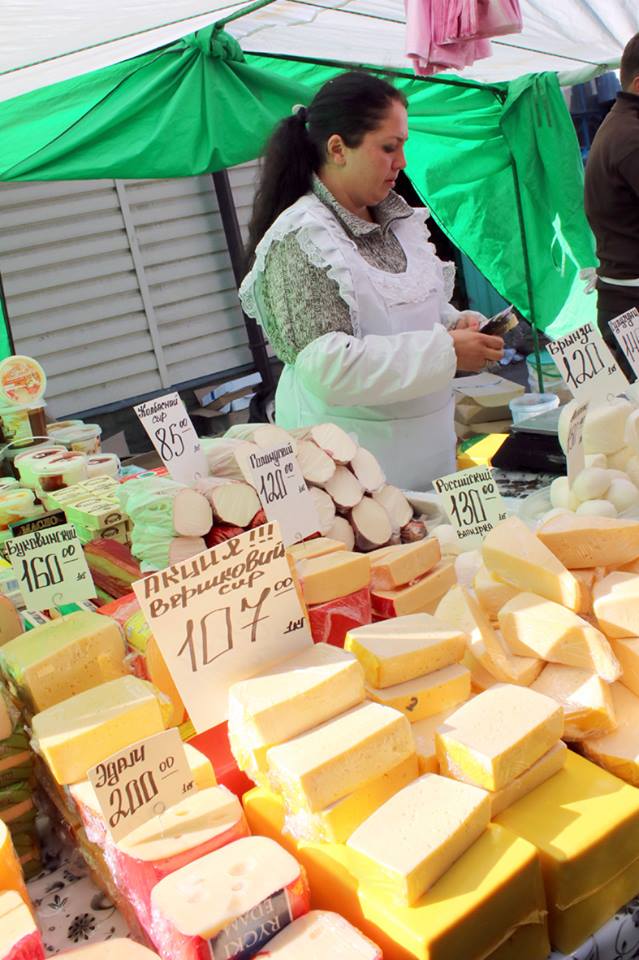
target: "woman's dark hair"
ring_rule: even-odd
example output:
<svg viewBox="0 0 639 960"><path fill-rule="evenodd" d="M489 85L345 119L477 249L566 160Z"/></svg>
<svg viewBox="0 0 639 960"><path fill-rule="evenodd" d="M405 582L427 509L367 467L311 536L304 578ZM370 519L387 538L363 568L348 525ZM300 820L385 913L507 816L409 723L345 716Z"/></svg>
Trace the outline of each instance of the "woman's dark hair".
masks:
<svg viewBox="0 0 639 960"><path fill-rule="evenodd" d="M404 95L387 81L366 72L349 72L339 75L322 86L307 108L302 108L279 123L270 139L263 160L260 180L255 197L252 217L249 228L249 242L247 252L247 265L252 264L256 246L279 214L310 190L313 173L318 171L325 161L327 140L334 134L340 135L348 148L355 148L360 145L365 135L379 126L392 101L406 102Z"/></svg>
<svg viewBox="0 0 639 960"><path fill-rule="evenodd" d="M626 45L622 55L620 69L620 75L621 85L624 91L629 92L633 81L639 74L639 32Z"/></svg>

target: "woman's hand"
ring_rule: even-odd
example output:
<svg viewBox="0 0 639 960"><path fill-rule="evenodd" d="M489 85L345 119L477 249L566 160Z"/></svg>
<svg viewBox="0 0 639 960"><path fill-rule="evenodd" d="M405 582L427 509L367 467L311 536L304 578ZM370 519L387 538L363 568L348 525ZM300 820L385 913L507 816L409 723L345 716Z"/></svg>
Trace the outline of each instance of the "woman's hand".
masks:
<svg viewBox="0 0 639 960"><path fill-rule="evenodd" d="M455 329L450 332L457 358L457 369L466 372L479 372L490 363L498 361L503 357L504 349L504 340L500 337L487 335L478 332L474 329Z"/></svg>
<svg viewBox="0 0 639 960"><path fill-rule="evenodd" d="M469 329L478 331L481 323L485 318L482 314L474 311L467 310L460 313L453 329L458 330Z"/></svg>

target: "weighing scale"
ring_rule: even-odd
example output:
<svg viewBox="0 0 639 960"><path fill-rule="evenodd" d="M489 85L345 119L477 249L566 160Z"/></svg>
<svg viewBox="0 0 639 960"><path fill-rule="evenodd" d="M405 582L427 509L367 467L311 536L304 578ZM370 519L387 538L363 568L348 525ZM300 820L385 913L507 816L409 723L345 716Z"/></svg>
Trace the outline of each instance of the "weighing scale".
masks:
<svg viewBox="0 0 639 960"><path fill-rule="evenodd" d="M528 471L564 475L567 469L565 456L560 446L558 438L558 427L561 407L524 420L511 427L512 432L492 459L492 465L503 470L516 471Z"/></svg>

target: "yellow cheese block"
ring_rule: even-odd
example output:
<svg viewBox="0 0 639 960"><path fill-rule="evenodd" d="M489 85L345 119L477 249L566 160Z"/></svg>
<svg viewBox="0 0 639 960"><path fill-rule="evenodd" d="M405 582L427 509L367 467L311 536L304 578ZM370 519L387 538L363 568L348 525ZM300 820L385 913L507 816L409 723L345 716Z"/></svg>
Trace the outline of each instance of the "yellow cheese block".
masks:
<svg viewBox="0 0 639 960"><path fill-rule="evenodd" d="M491 621L496 621L498 613L502 606L518 593L519 589L504 581L488 570L482 565L475 576L473 586L478 602Z"/></svg>
<svg viewBox="0 0 639 960"><path fill-rule="evenodd" d="M343 551L299 561L297 567L306 604L313 605L325 603L351 594L370 585L370 560L366 555Z"/></svg>
<svg viewBox="0 0 639 960"><path fill-rule="evenodd" d="M380 946L385 960L487 960L494 953L497 960L546 960L548 951L541 949L515 957L503 950L510 937L531 920L543 918L545 904L538 858L533 846L491 823L479 838L422 898L411 907L405 907L367 887L361 859L345 845L299 842L283 832L284 806L282 799L267 790L255 789L244 795L243 802L251 830L277 840L297 857L307 870L311 887L313 908L337 911ZM384 830L392 832L393 824L387 824Z"/></svg>
<svg viewBox="0 0 639 960"><path fill-rule="evenodd" d="M430 773L440 773L439 764L436 753L435 736L436 731L453 712L455 708L453 707L417 722L411 725L411 730L415 744L421 774Z"/></svg>
<svg viewBox="0 0 639 960"><path fill-rule="evenodd" d="M57 782L62 785L85 779L89 768L130 744L165 729L170 722L172 707L151 684L132 676L125 676L81 693L34 716L32 726L34 747L45 760Z"/></svg>
<svg viewBox="0 0 639 960"><path fill-rule="evenodd" d="M442 712L467 700L470 696L471 682L470 670L459 664L454 664L440 670L412 680L380 690L370 687L366 688L368 698L400 711L405 714L411 723Z"/></svg>
<svg viewBox="0 0 639 960"><path fill-rule="evenodd" d="M87 611L77 611L36 627L10 641L0 648L0 668L17 696L31 713L36 713L106 681L121 677L127 672L124 663L125 647L123 634L118 624L111 618Z"/></svg>
<svg viewBox="0 0 639 960"><path fill-rule="evenodd" d="M528 688L499 684L478 695L456 710L436 732L436 747L441 772L492 791L500 790L526 770L557 743L563 733L563 710L555 701Z"/></svg>
<svg viewBox="0 0 639 960"><path fill-rule="evenodd" d="M490 802L486 791L429 772L399 791L358 827L346 844L365 859L366 884L382 895L388 895L407 905L413 904L447 871L484 831L490 820Z"/></svg>
<svg viewBox="0 0 639 960"><path fill-rule="evenodd" d="M0 646L4 646L8 641L12 640L23 632L23 627L21 618L14 604L6 597L0 594Z"/></svg>
<svg viewBox="0 0 639 960"><path fill-rule="evenodd" d="M400 790L418 777L420 772L416 754L412 754L379 776L374 778L352 793L319 812L311 814L303 808L287 812L286 821L287 830L298 839L336 843L345 842L355 829L383 803Z"/></svg>
<svg viewBox="0 0 639 960"><path fill-rule="evenodd" d="M371 597L373 609L378 615L386 617L397 617L422 612L430 613L437 602L456 581L455 565L454 561L442 560L428 573L414 583L395 590L371 590Z"/></svg>
<svg viewBox="0 0 639 960"><path fill-rule="evenodd" d="M617 567L630 562L639 557L639 521L579 515L567 512L556 516L543 523L536 533L538 537L565 566L571 569L601 567Z"/></svg>
<svg viewBox="0 0 639 960"><path fill-rule="evenodd" d="M620 683L614 683L611 688L612 703L617 723L616 729L604 736L595 736L582 742L583 752L598 765L635 786L639 786L639 697Z"/></svg>
<svg viewBox="0 0 639 960"><path fill-rule="evenodd" d="M317 537L313 539L292 545L287 548L287 553L293 561L297 562L344 551L346 550L346 546L343 542L324 537Z"/></svg>
<svg viewBox="0 0 639 960"><path fill-rule="evenodd" d="M564 709L564 739L569 740L580 740L612 732L617 726L610 686L597 675L580 669L551 663L546 666L531 688L557 701Z"/></svg>
<svg viewBox="0 0 639 960"><path fill-rule="evenodd" d="M28 895L23 876L9 830L4 822L0 819L0 890L12 890L17 892L25 903L32 909L31 901Z"/></svg>
<svg viewBox="0 0 639 960"><path fill-rule="evenodd" d="M467 642L461 630L450 627L428 614L421 613L396 618L390 621L382 621L353 629L346 635L345 648L357 657L363 668L367 684L378 689L390 687L439 670L461 660Z"/></svg>
<svg viewBox="0 0 639 960"><path fill-rule="evenodd" d="M536 910L512 930L501 945L494 951L490 953L486 960L548 960L551 950L547 927L545 910Z"/></svg>
<svg viewBox="0 0 639 960"><path fill-rule="evenodd" d="M531 842L539 849L545 883L551 941L556 948L567 954L572 952L610 917L634 892L613 881L627 871L633 874L634 890L639 888L639 791L569 750L562 770L535 790L500 814L496 822Z"/></svg>
<svg viewBox="0 0 639 960"><path fill-rule="evenodd" d="M543 665L539 659L534 657L513 655L501 637L494 629L487 616L477 601L468 590L459 585L450 590L437 607L436 615L443 622L456 626L468 636L468 649L475 660L497 680L527 686L539 675Z"/></svg>
<svg viewBox="0 0 639 960"><path fill-rule="evenodd" d="M614 571L597 583L593 591L593 610L602 631L610 638L633 637L637 635L639 622L639 574Z"/></svg>
<svg viewBox="0 0 639 960"><path fill-rule="evenodd" d="M380 775L414 752L409 722L399 712L376 703L366 702L288 742L271 748L267 754L269 774L272 782L281 792L292 810L302 807L313 813L321 810Z"/></svg>
<svg viewBox="0 0 639 960"><path fill-rule="evenodd" d="M371 561L371 587L376 590L393 590L405 585L427 574L441 559L441 551L439 541L433 537L413 543L398 545L368 554Z"/></svg>
<svg viewBox="0 0 639 960"><path fill-rule="evenodd" d="M464 654L463 663L471 671L471 690L476 693L481 692L493 686L498 682L496 678L484 668L474 656L468 648Z"/></svg>
<svg viewBox="0 0 639 960"><path fill-rule="evenodd" d="M145 660L148 678L172 703L174 713L173 722L178 726L188 719L186 709L161 650L154 635L150 635L145 649Z"/></svg>
<svg viewBox="0 0 639 960"><path fill-rule="evenodd" d="M18 945L22 939L35 934L39 941L39 935L32 914L19 893L14 890L0 891L0 941L3 957L14 956L33 956L33 949L35 945L24 945L21 949Z"/></svg>
<svg viewBox="0 0 639 960"><path fill-rule="evenodd" d="M564 742L560 741L546 753L522 774L499 791L489 793L491 808L491 818L493 818L543 783L562 769L567 755L567 748Z"/></svg>
<svg viewBox="0 0 639 960"><path fill-rule="evenodd" d="M611 639L611 646L621 666L622 672L620 679L621 683L639 697L639 637L628 637L628 638Z"/></svg>
<svg viewBox="0 0 639 960"><path fill-rule="evenodd" d="M558 604L531 593L521 593L506 604L499 613L499 622L503 636L514 653L519 655L537 656L549 661L596 673L608 682L614 682L620 675L620 667L607 639L601 631L573 612Z"/></svg>
<svg viewBox="0 0 639 960"><path fill-rule="evenodd" d="M540 595L564 605L572 610L579 610L581 602L581 591L578 581L554 555L529 529L518 517L510 517L500 523L487 534L482 546L482 556L487 569L514 586Z"/></svg>

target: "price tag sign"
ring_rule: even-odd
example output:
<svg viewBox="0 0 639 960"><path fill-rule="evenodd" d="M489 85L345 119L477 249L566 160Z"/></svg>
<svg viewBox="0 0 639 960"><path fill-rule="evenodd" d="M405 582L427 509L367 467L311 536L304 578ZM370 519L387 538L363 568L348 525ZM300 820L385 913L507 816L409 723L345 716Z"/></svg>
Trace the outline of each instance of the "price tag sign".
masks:
<svg viewBox="0 0 639 960"><path fill-rule="evenodd" d="M312 644L309 628L290 569L277 523L267 523L182 562L135 582L133 587L145 617L158 644L196 730L199 734L227 719L228 687L235 682L245 679Z"/></svg>
<svg viewBox="0 0 639 960"><path fill-rule="evenodd" d="M147 402L139 404L134 407L136 413L170 475L177 482L189 485L200 477L208 475L207 462L194 426L178 393L174 392Z"/></svg>
<svg viewBox="0 0 639 960"><path fill-rule="evenodd" d="M575 398L580 404L594 399L605 400L625 392L629 385L626 378L617 365L611 352L591 323L587 323L573 332L548 343L547 347L563 379Z"/></svg>
<svg viewBox="0 0 639 960"><path fill-rule="evenodd" d="M73 525L66 523L52 528L18 536L8 540L5 545L6 554L11 563L19 584L27 609L44 610L64 603L79 602L96 597L96 589L79 539Z"/></svg>
<svg viewBox="0 0 639 960"><path fill-rule="evenodd" d="M588 404L584 403L576 407L570 419L566 451L568 482L571 487L575 480L585 467L585 458L583 440L583 430Z"/></svg>
<svg viewBox="0 0 639 960"><path fill-rule="evenodd" d="M180 736L175 727L135 743L109 757L89 770L88 777L94 788L99 805L113 840L117 842L141 825L154 817L162 814L165 810L196 790L192 774Z"/></svg>
<svg viewBox="0 0 639 960"><path fill-rule="evenodd" d="M441 497L445 511L456 531L458 539L464 541L465 545L479 544L493 527L508 516L508 512L489 467L475 467L454 473L433 481L434 488Z"/></svg>
<svg viewBox="0 0 639 960"><path fill-rule="evenodd" d="M245 476L257 491L267 519L279 524L285 546L297 543L320 530L320 518L293 451L291 444L282 447L260 450L243 458Z"/></svg>
<svg viewBox="0 0 639 960"><path fill-rule="evenodd" d="M632 308L632 309L609 321L609 325L635 374L639 377L639 310Z"/></svg>

